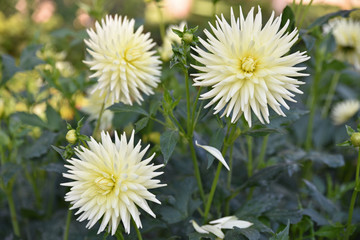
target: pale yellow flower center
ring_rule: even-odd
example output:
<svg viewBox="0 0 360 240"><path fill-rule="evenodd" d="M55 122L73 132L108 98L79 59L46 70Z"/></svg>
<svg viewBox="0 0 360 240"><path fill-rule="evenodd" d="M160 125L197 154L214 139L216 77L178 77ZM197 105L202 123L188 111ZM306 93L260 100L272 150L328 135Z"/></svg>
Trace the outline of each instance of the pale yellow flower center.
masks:
<svg viewBox="0 0 360 240"><path fill-rule="evenodd" d="M109 176L109 175L107 176L103 175L105 176L101 176L95 179L95 183L98 188L99 192L103 195L105 195L111 192L113 189L116 182L116 180L114 176L113 175Z"/></svg>
<svg viewBox="0 0 360 240"><path fill-rule="evenodd" d="M243 58L240 62L240 65L241 69L245 72L250 73L254 72L254 71L256 67L256 61L251 57L247 57Z"/></svg>

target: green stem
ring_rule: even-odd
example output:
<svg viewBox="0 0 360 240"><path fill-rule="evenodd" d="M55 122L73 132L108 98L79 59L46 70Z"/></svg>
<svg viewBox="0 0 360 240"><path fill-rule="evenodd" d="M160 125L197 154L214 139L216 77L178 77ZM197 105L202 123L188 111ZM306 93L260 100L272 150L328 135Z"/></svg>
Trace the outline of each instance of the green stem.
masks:
<svg viewBox="0 0 360 240"><path fill-rule="evenodd" d="M251 177L252 175L253 169L253 165L252 148L252 144L253 140L251 136L246 136L248 148L248 162L247 167L248 177Z"/></svg>
<svg viewBox="0 0 360 240"><path fill-rule="evenodd" d="M132 223L135 229L137 234L138 240L142 240L142 236L140 231L133 219L132 218Z"/></svg>
<svg viewBox="0 0 360 240"><path fill-rule="evenodd" d="M328 116L329 109L332 102L333 97L336 89L336 87L340 78L341 73L339 72L335 72L335 74L333 75L329 89L329 91L326 98L326 101L323 108L322 113L322 117L325 118Z"/></svg>
<svg viewBox="0 0 360 240"><path fill-rule="evenodd" d="M229 157L229 166L230 170L228 174L227 182L227 186L229 190L231 186L232 175L232 171L233 159L233 146L235 145L231 144L230 148Z"/></svg>
<svg viewBox="0 0 360 240"><path fill-rule="evenodd" d="M211 189L209 195L207 202L205 206L204 218L204 222L206 222L210 209L214 195L217 185L218 181L221 171L222 167L222 163L220 162L219 161L217 168L214 179L212 183ZM228 127L225 140L222 151L222 155L225 157L230 142L233 143L234 141L233 137L236 129L236 125L232 125L228 124ZM230 128L232 128L232 130L230 134Z"/></svg>
<svg viewBox="0 0 360 240"><path fill-rule="evenodd" d="M102 116L104 111L105 105L106 100L104 100L103 104L102 104L98 119L97 118L97 122L94 130L92 136L95 136L97 133L99 129Z"/></svg>
<svg viewBox="0 0 360 240"><path fill-rule="evenodd" d="M310 150L312 146L312 141L313 125L316 108L317 101L317 97L318 93L317 94L318 85L322 75L322 71L323 57L324 55L321 48L318 46L317 46L319 49L316 53L315 73L312 86L311 88L310 97L310 112L308 124L305 145L306 152Z"/></svg>
<svg viewBox="0 0 360 240"><path fill-rule="evenodd" d="M194 172L197 182L201 198L205 204L205 196L203 187L201 177L199 168L198 163L194 146L192 139L189 139L189 143L190 147L191 155L194 167Z"/></svg>
<svg viewBox="0 0 360 240"><path fill-rule="evenodd" d="M204 222L208 221L207 220L207 217L210 210L211 205L216 188L217 184L220 174L222 167L223 166L221 162L219 162L217 168L216 172L211 188L209 195L208 200L205 207L204 218ZM227 147L224 147L224 149L227 149Z"/></svg>
<svg viewBox="0 0 360 240"><path fill-rule="evenodd" d="M72 210L69 209L67 213L66 222L65 229L63 237L63 240L68 240L69 232L70 224L71 222Z"/></svg>
<svg viewBox="0 0 360 240"><path fill-rule="evenodd" d="M359 180L360 166L360 151L358 148L358 157L356 170L355 183L355 187L352 196L350 205L348 218L346 232L345 236L345 240L348 240L351 234L351 228L352 218L354 207L356 202L357 194L359 190L359 188L358 190L360 184Z"/></svg>
<svg viewBox="0 0 360 240"><path fill-rule="evenodd" d="M299 21L298 28L299 29L301 29L304 19L305 15L306 16L309 9L313 2L313 0L311 0L307 6L306 6L304 11L303 12Z"/></svg>
<svg viewBox="0 0 360 240"><path fill-rule="evenodd" d="M117 231L116 231L115 235L117 239L118 240L124 240L124 238L120 229L122 229L118 227Z"/></svg>
<svg viewBox="0 0 360 240"><path fill-rule="evenodd" d="M19 225L17 219L16 210L14 202L12 193L14 181L16 181L13 179L9 181L8 186L5 186L4 188L8 203L10 212L11 221L14 233L16 237L20 237L20 230Z"/></svg>
<svg viewBox="0 0 360 240"><path fill-rule="evenodd" d="M159 1L156 5L157 7L160 20L159 26L160 34L162 41L163 42L164 42L165 36L165 29L164 20L163 13L160 6L160 5Z"/></svg>
<svg viewBox="0 0 360 240"><path fill-rule="evenodd" d="M264 159L266 151L269 135L265 135L267 136L264 136L261 148L261 151L259 156L258 165L257 165L259 169L263 168L265 163L264 164Z"/></svg>
<svg viewBox="0 0 360 240"><path fill-rule="evenodd" d="M231 184L232 176L232 172L233 166L232 168L233 162L233 146L235 145L231 144L230 148L229 157L229 165L230 171L228 172L227 185L228 190L231 191ZM230 209L230 199L227 199L225 203L225 214L226 216L229 215Z"/></svg>
<svg viewBox="0 0 360 240"><path fill-rule="evenodd" d="M191 117L192 123L192 132L193 130L194 129L195 129L197 118L195 118L195 114L197 106L197 105L200 95L202 87L199 87L198 92L196 97L195 102L193 106ZM200 107L199 109L199 113L201 111Z"/></svg>
<svg viewBox="0 0 360 240"><path fill-rule="evenodd" d="M191 124L192 126L191 120L192 122L191 116L190 101L190 97L189 80L188 71L185 67L184 73L185 75L186 98L187 110L187 132L188 136L192 136L193 132L192 131Z"/></svg>

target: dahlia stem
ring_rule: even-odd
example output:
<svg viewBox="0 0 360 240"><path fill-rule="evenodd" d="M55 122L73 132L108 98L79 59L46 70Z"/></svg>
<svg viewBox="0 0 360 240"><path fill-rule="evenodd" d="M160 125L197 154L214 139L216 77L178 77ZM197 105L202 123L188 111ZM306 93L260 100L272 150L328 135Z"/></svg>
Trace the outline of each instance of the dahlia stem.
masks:
<svg viewBox="0 0 360 240"><path fill-rule="evenodd" d="M310 150L312 146L312 141L313 125L316 108L317 102L317 95L318 85L322 75L322 69L323 59L324 55L322 51L323 51L319 46L315 57L316 61L315 66L315 73L311 89L310 96L310 112L308 124L307 129L307 133L306 137L305 146L306 151Z"/></svg>
<svg viewBox="0 0 360 240"><path fill-rule="evenodd" d="M94 136L94 138L97 133L99 129L102 116L104 111L105 105L106 100L104 100L103 104L102 104L98 119L97 118L97 122L94 130L92 136Z"/></svg>
<svg viewBox="0 0 360 240"><path fill-rule="evenodd" d="M71 222L72 210L69 209L67 212L66 222L65 229L63 237L63 240L68 240L69 232L70 224Z"/></svg>
<svg viewBox="0 0 360 240"><path fill-rule="evenodd" d="M227 183L227 187L230 192L231 190L231 184L232 176L232 172L233 166L232 168L233 162L233 150L234 144L232 143L230 147L229 158L229 166L230 170L228 174ZM226 216L229 215L230 207L230 199L227 199L225 203L225 214Z"/></svg>
<svg viewBox="0 0 360 240"><path fill-rule="evenodd" d="M246 136L247 143L248 147L248 162L247 167L248 177L251 177L252 175L253 169L253 165L252 148L253 138L250 136Z"/></svg>
<svg viewBox="0 0 360 240"><path fill-rule="evenodd" d="M191 125L192 127L191 120L192 122L191 116L190 101L190 97L189 80L188 71L185 67L184 71L185 77L186 96L187 110L187 132L188 136L192 136L193 132L192 131Z"/></svg>
<svg viewBox="0 0 360 240"><path fill-rule="evenodd" d="M184 68L185 81L186 93L187 116L187 136L190 147L191 155L194 167L194 172L197 182L200 194L203 201L205 204L205 196L202 183L201 178L200 172L197 159L193 141L192 139L193 137L193 125L192 123L193 119L192 117L195 113L191 112L190 103L190 95L189 82L188 69ZM195 100L196 102L194 106L194 108L196 108L197 100ZM198 94L199 95L201 90L202 89L199 89Z"/></svg>
<svg viewBox="0 0 360 240"><path fill-rule="evenodd" d="M160 36L161 36L162 42L164 42L165 34L165 30L164 19L162 10L160 6L160 3L158 2L157 1L156 5L158 12L158 13L160 20L159 24Z"/></svg>
<svg viewBox="0 0 360 240"><path fill-rule="evenodd" d="M358 148L358 156L356 172L355 181L355 185L351 200L349 211L348 219L347 224L346 232L345 236L345 240L348 240L351 234L351 225L353 212L356 201L358 191L359 191L360 182L359 182L360 164L360 151Z"/></svg>
<svg viewBox="0 0 360 240"><path fill-rule="evenodd" d="M209 195L205 208L204 217L204 222L206 222L211 206L214 195L217 185L219 177L221 172L222 166L223 166L221 162L219 162L217 168L214 179L212 183L211 189ZM235 132L236 126L237 125L233 125L227 124L228 127L225 140L222 151L222 155L225 156L231 141L231 145L234 141L234 139L232 139ZM231 134L230 132L230 128L232 128Z"/></svg>
<svg viewBox="0 0 360 240"><path fill-rule="evenodd" d="M203 87L199 87L198 92L196 97L195 102L193 105L193 107L191 117L192 124L191 128L192 126L192 130L193 132L193 128L194 130L196 125L197 119L195 116L195 112L196 112L197 105L200 95L202 88ZM199 111L200 113L200 109L199 107Z"/></svg>
<svg viewBox="0 0 360 240"><path fill-rule="evenodd" d="M269 137L269 133L268 135L264 136L261 148L261 152L260 153L258 162L257 167L261 169L261 168L265 167L262 165L266 164L264 162L264 158L266 153L267 145Z"/></svg>
<svg viewBox="0 0 360 240"><path fill-rule="evenodd" d="M133 219L131 220L134 227L136 231L138 239L141 240L142 240L142 236L140 231L138 227L134 221Z"/></svg>
<svg viewBox="0 0 360 240"><path fill-rule="evenodd" d="M7 186L4 185L4 188L8 203L10 212L11 221L13 229L15 236L20 238L20 230L19 225L17 219L16 210L12 194L13 186L15 180L14 178L10 180Z"/></svg>
<svg viewBox="0 0 360 240"><path fill-rule="evenodd" d="M189 139L189 142L192 159L194 167L194 172L197 182L200 194L201 197L205 205L205 196L203 186L202 184L200 172L197 159L195 150L193 141L191 140L193 139Z"/></svg>
<svg viewBox="0 0 360 240"><path fill-rule="evenodd" d="M333 75L329 89L329 91L326 98L326 101L323 108L322 113L322 117L325 118L328 116L329 109L332 102L333 97L336 89L336 87L339 81L341 73L339 72L335 72L335 74Z"/></svg>

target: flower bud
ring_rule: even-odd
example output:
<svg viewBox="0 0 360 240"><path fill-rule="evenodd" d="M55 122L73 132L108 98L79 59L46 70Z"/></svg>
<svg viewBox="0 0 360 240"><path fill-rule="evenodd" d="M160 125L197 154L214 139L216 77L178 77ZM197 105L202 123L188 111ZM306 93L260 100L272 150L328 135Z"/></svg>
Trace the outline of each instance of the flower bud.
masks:
<svg viewBox="0 0 360 240"><path fill-rule="evenodd" d="M189 33L185 33L183 36L183 38L184 42L189 44L190 43L193 41L193 34Z"/></svg>
<svg viewBox="0 0 360 240"><path fill-rule="evenodd" d="M351 135L351 139L350 139L353 146L358 147L360 146L360 133L358 132L356 132Z"/></svg>
<svg viewBox="0 0 360 240"><path fill-rule="evenodd" d="M74 144L77 140L76 132L73 128L72 130L69 130L66 135L66 139L69 143Z"/></svg>

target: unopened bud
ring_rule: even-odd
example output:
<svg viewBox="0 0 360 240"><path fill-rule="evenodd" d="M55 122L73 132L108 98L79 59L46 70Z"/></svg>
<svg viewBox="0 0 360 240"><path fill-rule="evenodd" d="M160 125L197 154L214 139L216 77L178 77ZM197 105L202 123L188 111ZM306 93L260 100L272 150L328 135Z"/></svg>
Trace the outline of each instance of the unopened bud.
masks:
<svg viewBox="0 0 360 240"><path fill-rule="evenodd" d="M74 144L77 140L76 132L73 128L72 130L69 130L66 135L66 139L69 143Z"/></svg>
<svg viewBox="0 0 360 240"><path fill-rule="evenodd" d="M185 43L191 43L193 40L193 34L189 33L185 33L183 36L183 39Z"/></svg>
<svg viewBox="0 0 360 240"><path fill-rule="evenodd" d="M351 137L351 142L353 146L358 147L360 146L360 133L358 132L356 132L352 134Z"/></svg>

